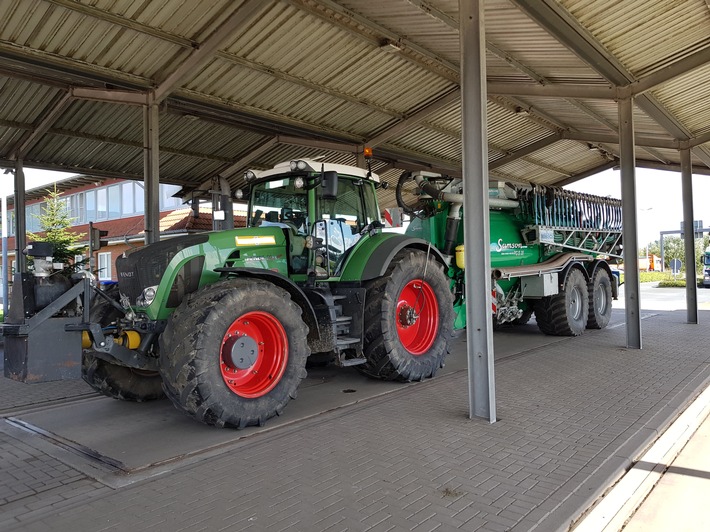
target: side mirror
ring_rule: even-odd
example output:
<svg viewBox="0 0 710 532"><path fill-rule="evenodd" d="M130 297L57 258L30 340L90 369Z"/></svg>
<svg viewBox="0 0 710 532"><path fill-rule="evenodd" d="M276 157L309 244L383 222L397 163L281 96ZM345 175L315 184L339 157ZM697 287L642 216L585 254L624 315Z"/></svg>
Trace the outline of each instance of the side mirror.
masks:
<svg viewBox="0 0 710 532"><path fill-rule="evenodd" d="M338 175L336 171L328 171L323 173L322 182L322 195L323 199L329 200L333 200L337 199L338 185Z"/></svg>

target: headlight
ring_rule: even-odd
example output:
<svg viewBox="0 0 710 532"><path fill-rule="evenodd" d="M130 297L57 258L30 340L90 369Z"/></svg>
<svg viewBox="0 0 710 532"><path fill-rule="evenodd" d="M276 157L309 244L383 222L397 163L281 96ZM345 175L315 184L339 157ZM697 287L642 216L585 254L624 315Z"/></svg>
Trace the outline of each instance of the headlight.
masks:
<svg viewBox="0 0 710 532"><path fill-rule="evenodd" d="M295 177L294 184L295 188L300 189L302 189L303 188L305 183L303 178L301 177L297 177L296 179Z"/></svg>
<svg viewBox="0 0 710 532"><path fill-rule="evenodd" d="M255 171L249 170L246 173L245 171L244 177L247 182L249 182L255 179L256 177Z"/></svg>
<svg viewBox="0 0 710 532"><path fill-rule="evenodd" d="M292 160L294 161L290 161L290 167L291 171L303 171L307 169L308 165L305 161L301 160Z"/></svg>
<svg viewBox="0 0 710 532"><path fill-rule="evenodd" d="M148 307L154 301L156 294L157 286L151 286L144 289L140 296L138 297L136 302L137 306L144 307Z"/></svg>
<svg viewBox="0 0 710 532"><path fill-rule="evenodd" d="M305 247L308 249L313 249L315 243L314 238L313 236L307 236L305 239Z"/></svg>

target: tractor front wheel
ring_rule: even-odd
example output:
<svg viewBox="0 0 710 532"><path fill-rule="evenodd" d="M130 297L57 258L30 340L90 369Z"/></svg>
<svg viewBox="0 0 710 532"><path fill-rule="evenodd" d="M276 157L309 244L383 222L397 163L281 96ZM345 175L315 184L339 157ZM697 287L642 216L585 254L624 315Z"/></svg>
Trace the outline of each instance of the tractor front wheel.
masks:
<svg viewBox="0 0 710 532"><path fill-rule="evenodd" d="M367 362L355 368L369 376L386 380L414 381L432 377L443 364L448 353L453 324L453 298L449 288L449 282L440 265L434 258L419 250L405 249L395 256L383 277L371 281L367 284L365 336L364 349Z"/></svg>
<svg viewBox="0 0 710 532"><path fill-rule="evenodd" d="M246 279L231 279L216 283L188 297L172 315L160 339L161 373L166 394L178 409L204 423L211 425L241 428L251 425L263 425L267 419L279 414L288 402L295 397L298 386L306 375L305 364L310 351L306 341L308 330L301 317L301 310L286 291L268 282Z"/></svg>
<svg viewBox="0 0 710 532"><path fill-rule="evenodd" d="M82 378L95 390L111 398L127 401L141 402L159 399L163 398L162 380L158 372L139 370L111 363L97 357L89 351L85 351L82 360Z"/></svg>

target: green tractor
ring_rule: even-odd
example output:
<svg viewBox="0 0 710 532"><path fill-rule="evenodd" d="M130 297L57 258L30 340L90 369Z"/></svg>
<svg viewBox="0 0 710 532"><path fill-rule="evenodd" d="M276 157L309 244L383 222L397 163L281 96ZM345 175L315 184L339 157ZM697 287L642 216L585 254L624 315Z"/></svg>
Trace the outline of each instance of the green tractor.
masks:
<svg viewBox="0 0 710 532"><path fill-rule="evenodd" d="M419 381L433 376L444 363L454 322L453 303L444 256L425 239L382 231L376 190L380 185L378 176L357 167L298 160L281 164L265 172L247 171L248 227L163 240L134 250L117 260L118 287L98 297L91 309L91 319L79 327L85 330L82 376L94 389L114 398L141 401L166 395L179 410L208 425L235 427L263 424L268 418L281 413L306 375L306 364L332 362L342 366L354 366L366 376L386 380Z"/></svg>

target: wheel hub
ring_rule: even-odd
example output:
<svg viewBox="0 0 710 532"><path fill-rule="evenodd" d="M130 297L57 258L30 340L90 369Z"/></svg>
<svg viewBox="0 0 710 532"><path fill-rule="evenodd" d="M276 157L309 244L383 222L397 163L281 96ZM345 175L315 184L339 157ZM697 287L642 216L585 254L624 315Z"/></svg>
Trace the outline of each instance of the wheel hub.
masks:
<svg viewBox="0 0 710 532"><path fill-rule="evenodd" d="M257 341L250 336L244 335L230 338L225 344L223 352L223 358L225 363L233 368L242 369L246 369L252 366L256 361L259 353Z"/></svg>
<svg viewBox="0 0 710 532"><path fill-rule="evenodd" d="M417 316L414 308L410 306L405 304L400 308L399 313L399 318L400 324L404 327L409 327L415 324L417 320Z"/></svg>

